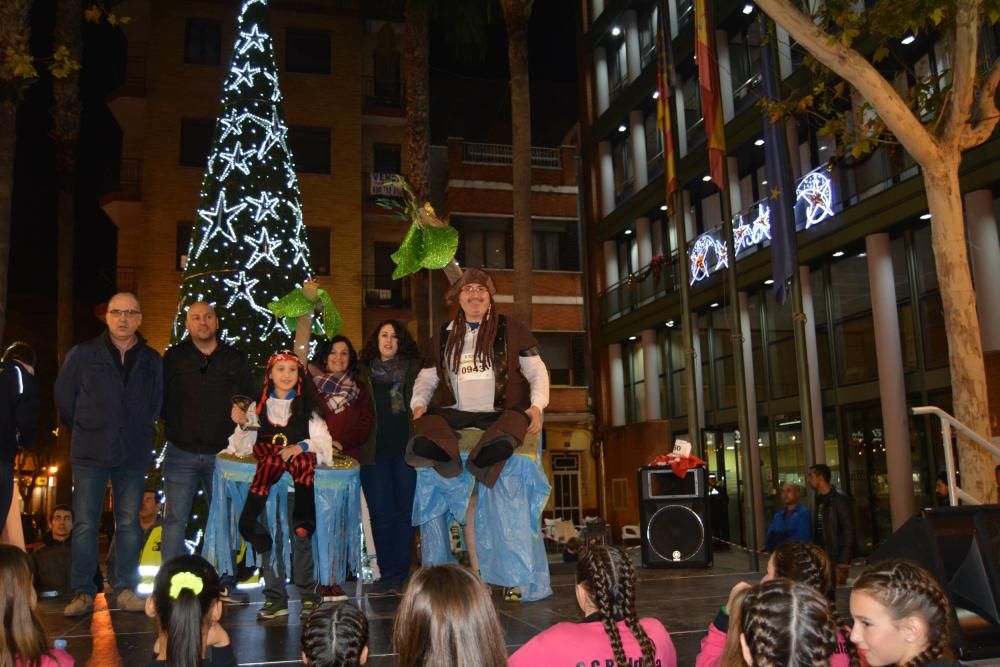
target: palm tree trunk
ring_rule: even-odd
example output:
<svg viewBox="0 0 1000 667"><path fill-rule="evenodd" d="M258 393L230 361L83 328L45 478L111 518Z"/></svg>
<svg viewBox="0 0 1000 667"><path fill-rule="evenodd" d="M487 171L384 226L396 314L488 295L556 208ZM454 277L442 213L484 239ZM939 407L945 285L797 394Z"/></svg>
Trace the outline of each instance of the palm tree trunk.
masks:
<svg viewBox="0 0 1000 667"><path fill-rule="evenodd" d="M3 339L7 314L12 196L13 177L16 143L16 128L17 108L22 90L14 82L8 81L5 86L7 95L0 97L0 340ZM30 37L30 28L28 20L31 0L3 0L0 4L0 48L13 43L15 39L21 37L27 42Z"/></svg>
<svg viewBox="0 0 1000 667"><path fill-rule="evenodd" d="M514 238L514 278L513 283L514 315L530 328L532 316L533 271L531 205L531 114L529 87L528 28L532 7L532 0L501 0L508 37L508 52L510 72L512 123L513 234Z"/></svg>
<svg viewBox="0 0 1000 667"><path fill-rule="evenodd" d="M16 105L12 103L0 103L0 340L3 340L7 314L11 219L13 174L16 143Z"/></svg>
<svg viewBox="0 0 1000 667"><path fill-rule="evenodd" d="M57 352L61 364L73 341L73 295L76 161L81 109L78 72L73 71L63 78L55 78L53 88L53 135L56 147L57 175L59 188L57 212L57 246L58 266L57 289ZM81 28L82 8L80 0L58 0L54 36L55 46L66 46L72 58L81 62L82 42Z"/></svg>
<svg viewBox="0 0 1000 667"><path fill-rule="evenodd" d="M428 64L429 52L428 19L425 0L406 0L404 11L404 70L407 140L407 179L419 203L428 199L429 168L429 71Z"/></svg>

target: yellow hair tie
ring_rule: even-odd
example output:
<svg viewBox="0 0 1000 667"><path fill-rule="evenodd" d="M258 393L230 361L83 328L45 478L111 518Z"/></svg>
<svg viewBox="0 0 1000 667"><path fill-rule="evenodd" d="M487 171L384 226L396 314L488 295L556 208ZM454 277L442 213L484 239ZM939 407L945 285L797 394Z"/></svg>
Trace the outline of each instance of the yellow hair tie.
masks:
<svg viewBox="0 0 1000 667"><path fill-rule="evenodd" d="M200 594L203 589L203 581L198 575L185 571L174 574L171 578L169 596L176 600L184 589L189 589L196 595Z"/></svg>

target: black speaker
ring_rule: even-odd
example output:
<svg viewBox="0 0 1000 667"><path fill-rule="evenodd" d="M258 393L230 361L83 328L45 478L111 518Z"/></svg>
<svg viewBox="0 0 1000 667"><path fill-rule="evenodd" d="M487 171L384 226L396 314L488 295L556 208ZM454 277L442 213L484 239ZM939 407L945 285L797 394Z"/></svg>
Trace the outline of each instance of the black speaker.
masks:
<svg viewBox="0 0 1000 667"><path fill-rule="evenodd" d="M955 612L952 619L952 627L957 651L963 659L980 659L1000 657L1000 505L937 508L926 510L907 521L883 544L876 549L869 560L906 559L916 562L929 571L948 593Z"/></svg>
<svg viewBox="0 0 1000 667"><path fill-rule="evenodd" d="M638 469L642 563L644 567L704 567L712 565L712 550L710 516L707 499L707 474L704 468L691 468L684 477L677 476L669 466L651 466Z"/></svg>

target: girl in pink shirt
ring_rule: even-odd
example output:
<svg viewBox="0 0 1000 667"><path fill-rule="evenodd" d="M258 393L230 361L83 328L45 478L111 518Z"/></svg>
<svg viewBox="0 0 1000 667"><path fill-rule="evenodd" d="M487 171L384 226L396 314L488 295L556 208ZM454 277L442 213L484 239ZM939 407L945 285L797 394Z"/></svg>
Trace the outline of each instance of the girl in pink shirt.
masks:
<svg viewBox="0 0 1000 667"><path fill-rule="evenodd" d="M577 566L576 598L585 618L580 623L564 622L551 627L533 638L510 657L509 667L530 667L541 665L573 667L614 664L618 667L677 667L676 651L668 633L660 621L652 618L638 619L635 609L635 575L630 559L618 547L599 545L588 546L581 554Z"/></svg>
<svg viewBox="0 0 1000 667"><path fill-rule="evenodd" d="M29 556L19 548L11 545L0 545L0 665L13 665L17 667L73 667L74 659L62 649L50 648L45 632L35 612L37 597L33 585L33 572Z"/></svg>

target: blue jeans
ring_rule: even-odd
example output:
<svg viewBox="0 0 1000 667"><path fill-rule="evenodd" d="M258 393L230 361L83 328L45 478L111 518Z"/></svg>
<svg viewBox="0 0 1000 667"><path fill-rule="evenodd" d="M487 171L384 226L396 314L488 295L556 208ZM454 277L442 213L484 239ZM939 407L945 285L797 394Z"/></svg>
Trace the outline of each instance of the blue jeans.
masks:
<svg viewBox="0 0 1000 667"><path fill-rule="evenodd" d="M412 511L416 482L416 471L406 463L402 456L377 456L374 464L363 466L361 470L361 480L369 510L378 565L383 579L400 581L409 575L414 534L412 523Z"/></svg>
<svg viewBox="0 0 1000 667"><path fill-rule="evenodd" d="M194 454L168 443L163 463L164 492L166 500L166 504L161 543L162 559L164 563L177 556L187 554L184 541L193 501L199 488L205 488L206 502L210 505L211 501L216 455Z"/></svg>
<svg viewBox="0 0 1000 667"><path fill-rule="evenodd" d="M116 592L126 589L135 590L139 582L138 564L142 542L142 532L138 519L145 482L145 471L116 467L110 468L73 465L73 500L74 523L72 542L72 561L71 586L74 593L97 594L94 576L98 559L98 531L107 482L111 480L115 531L114 547L116 567L109 574L110 584Z"/></svg>

